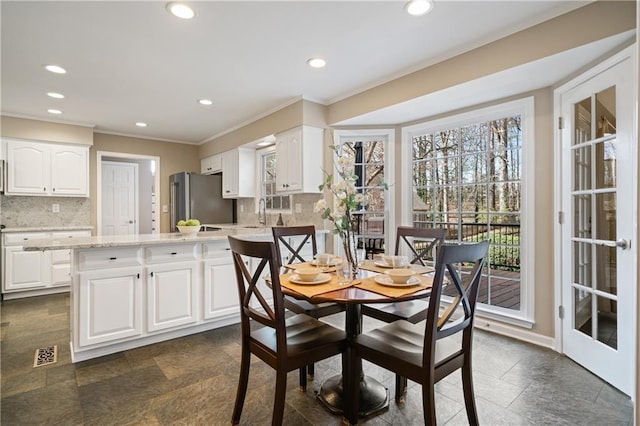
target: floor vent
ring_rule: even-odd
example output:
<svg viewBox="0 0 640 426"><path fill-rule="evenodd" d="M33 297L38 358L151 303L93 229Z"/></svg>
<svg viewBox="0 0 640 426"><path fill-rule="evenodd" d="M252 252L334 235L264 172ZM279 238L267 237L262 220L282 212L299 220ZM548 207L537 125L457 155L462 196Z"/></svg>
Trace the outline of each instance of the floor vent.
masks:
<svg viewBox="0 0 640 426"><path fill-rule="evenodd" d="M49 347L40 348L35 351L34 363L33 367L38 367L55 363L57 360L57 345L47 346Z"/></svg>

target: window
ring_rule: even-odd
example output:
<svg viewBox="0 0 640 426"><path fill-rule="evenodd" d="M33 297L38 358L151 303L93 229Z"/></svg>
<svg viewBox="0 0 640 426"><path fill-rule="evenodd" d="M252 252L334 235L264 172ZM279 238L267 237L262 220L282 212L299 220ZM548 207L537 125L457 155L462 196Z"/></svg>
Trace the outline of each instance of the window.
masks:
<svg viewBox="0 0 640 426"><path fill-rule="evenodd" d="M354 160L354 171L357 176L356 187L358 191L366 196L368 203L355 213L358 220L358 247L365 252L366 257L371 257L376 253L384 253L388 224L394 222L384 207L392 204L389 198L389 191L384 189L385 183L389 184L389 141L392 135L388 130L377 130L372 132L360 131L356 132L338 131L343 156Z"/></svg>
<svg viewBox="0 0 640 426"><path fill-rule="evenodd" d="M532 195L531 187L524 186L528 144L533 145L526 130L527 124L532 122L532 101L519 101L405 129L405 135L411 147L411 189L410 220L416 227L445 227L447 242L490 241L491 245L481 285L478 302L484 310L525 318L532 313L532 280L525 279L524 270L527 265L533 265L525 230L534 224L526 205Z"/></svg>
<svg viewBox="0 0 640 426"><path fill-rule="evenodd" d="M280 195L276 194L276 155L274 149L266 149L261 155L261 187L261 197L265 199L266 207L266 211L285 211L290 212L291 208L291 195Z"/></svg>

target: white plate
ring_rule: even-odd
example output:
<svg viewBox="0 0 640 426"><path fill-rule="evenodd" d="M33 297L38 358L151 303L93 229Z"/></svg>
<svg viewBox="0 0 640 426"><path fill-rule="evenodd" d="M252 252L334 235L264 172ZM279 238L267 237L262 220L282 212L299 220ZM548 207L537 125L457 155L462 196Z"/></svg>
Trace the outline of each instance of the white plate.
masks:
<svg viewBox="0 0 640 426"><path fill-rule="evenodd" d="M322 273L318 275L314 281L304 281L300 280L300 277L296 274L292 275L289 279L289 281L295 284L306 285L313 285L322 284L330 281L332 277L328 274Z"/></svg>
<svg viewBox="0 0 640 426"><path fill-rule="evenodd" d="M408 287L417 285L421 282L419 278L414 276L410 277L406 283L397 283L393 282L389 276L383 274L374 276L374 280L379 284L392 287Z"/></svg>
<svg viewBox="0 0 640 426"><path fill-rule="evenodd" d="M379 267L386 268L393 268L393 266L388 264L384 261L374 261L374 264Z"/></svg>

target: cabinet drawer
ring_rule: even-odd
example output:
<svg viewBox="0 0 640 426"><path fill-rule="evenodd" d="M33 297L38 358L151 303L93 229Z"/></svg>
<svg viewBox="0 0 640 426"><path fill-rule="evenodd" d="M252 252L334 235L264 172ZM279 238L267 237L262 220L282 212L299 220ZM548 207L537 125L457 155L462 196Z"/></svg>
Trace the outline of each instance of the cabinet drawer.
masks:
<svg viewBox="0 0 640 426"><path fill-rule="evenodd" d="M148 263L158 263L193 260L196 260L196 244L182 244L180 245L156 246L146 248L145 253L146 259Z"/></svg>
<svg viewBox="0 0 640 426"><path fill-rule="evenodd" d="M54 238L71 238L84 237L91 236L91 232L89 231L56 231L51 233L51 237Z"/></svg>
<svg viewBox="0 0 640 426"><path fill-rule="evenodd" d="M26 241L37 239L49 238L49 233L43 232L34 232L32 233L10 233L4 235L4 241L5 245L22 245Z"/></svg>
<svg viewBox="0 0 640 426"><path fill-rule="evenodd" d="M208 242L203 244L203 258L207 259L216 258L231 258L231 252L228 241L223 240L219 241Z"/></svg>
<svg viewBox="0 0 640 426"><path fill-rule="evenodd" d="M138 255L139 249L137 248L130 248L126 249L110 250L112 249L101 250L79 251L78 256L79 270L88 270L140 265L141 263Z"/></svg>

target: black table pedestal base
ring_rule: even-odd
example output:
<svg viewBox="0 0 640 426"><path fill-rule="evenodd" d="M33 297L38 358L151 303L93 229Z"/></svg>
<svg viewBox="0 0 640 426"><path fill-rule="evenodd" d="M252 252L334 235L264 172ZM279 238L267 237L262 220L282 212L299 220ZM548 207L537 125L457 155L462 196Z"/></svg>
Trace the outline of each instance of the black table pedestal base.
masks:
<svg viewBox="0 0 640 426"><path fill-rule="evenodd" d="M362 418L376 414L387 409L389 404L388 389L384 387L381 383L369 376L364 376L360 382L360 390L359 409L358 416ZM337 375L326 380L323 384L318 394L318 398L328 410L337 414L343 414L343 401L342 396L343 392L342 379L342 375Z"/></svg>

